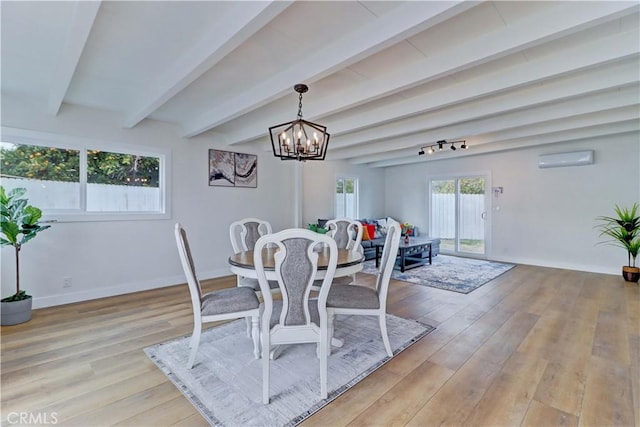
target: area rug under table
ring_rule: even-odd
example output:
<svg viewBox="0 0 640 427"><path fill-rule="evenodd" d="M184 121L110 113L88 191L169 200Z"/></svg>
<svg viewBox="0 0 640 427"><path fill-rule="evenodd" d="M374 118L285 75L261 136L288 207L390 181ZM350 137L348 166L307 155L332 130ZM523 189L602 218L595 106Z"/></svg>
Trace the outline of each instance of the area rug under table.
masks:
<svg viewBox="0 0 640 427"><path fill-rule="evenodd" d="M301 344L286 346L279 357L271 363L270 405L261 404L262 378L262 360L253 359L253 342L246 336L246 324L244 320L235 321L203 331L199 349L193 369L185 369L189 353L188 345L189 337L180 338L146 348L145 352L212 425L241 426L273 426L296 425L324 406L391 359L386 355L380 334L377 318L369 316L339 316L335 320L335 337L345 340L342 348L334 347L328 361L328 399L320 399L319 368L315 344ZM395 355L402 351L432 331L433 327L418 322L387 315L387 324L390 343Z"/></svg>
<svg viewBox="0 0 640 427"><path fill-rule="evenodd" d="M466 294L489 282L514 267L516 265L504 263L444 255L440 254L432 258L432 265L428 264L407 270L403 273L395 269L392 274L393 279L404 281L412 283ZM376 274L375 260L365 261L362 273Z"/></svg>

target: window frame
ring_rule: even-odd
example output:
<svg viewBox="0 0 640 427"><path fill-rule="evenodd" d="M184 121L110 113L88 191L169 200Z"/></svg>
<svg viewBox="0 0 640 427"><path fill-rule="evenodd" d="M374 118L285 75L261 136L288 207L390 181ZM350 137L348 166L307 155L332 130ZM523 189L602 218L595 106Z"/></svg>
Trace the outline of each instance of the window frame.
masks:
<svg viewBox="0 0 640 427"><path fill-rule="evenodd" d="M349 175L336 175L334 180L333 191L334 214L336 218L346 218L346 200L344 204L345 211L341 213L337 212L338 207L336 201L337 195L336 190L338 181L343 181L343 187L346 191L346 180L353 180L354 182L355 213L355 217L350 219L358 220L359 216L359 179L357 176ZM345 199L347 193L345 191L343 194Z"/></svg>
<svg viewBox="0 0 640 427"><path fill-rule="evenodd" d="M81 206L77 209L50 209L42 208L43 214L42 221L49 222L117 221L122 220L155 220L168 219L172 216L170 210L171 202L170 186L168 181L171 174L171 150L159 147L152 147L136 145L126 145L87 138L82 138L58 134L5 127L1 127L0 141L9 143L76 150L80 152L79 182L80 190L79 198ZM86 210L87 192L87 150L97 150L159 158L160 164L159 177L158 177L160 193L160 210L155 212L94 212Z"/></svg>

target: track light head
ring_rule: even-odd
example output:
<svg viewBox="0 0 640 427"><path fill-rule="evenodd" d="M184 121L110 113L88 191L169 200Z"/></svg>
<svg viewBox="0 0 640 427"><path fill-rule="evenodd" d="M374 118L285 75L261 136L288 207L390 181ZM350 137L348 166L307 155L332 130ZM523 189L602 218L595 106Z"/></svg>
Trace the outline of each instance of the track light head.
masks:
<svg viewBox="0 0 640 427"><path fill-rule="evenodd" d="M455 145L452 143L450 148L451 148L452 151L455 151L456 149Z"/></svg>
<svg viewBox="0 0 640 427"><path fill-rule="evenodd" d="M443 145L444 141L439 141L437 142L439 151L441 151L443 149Z"/></svg>
<svg viewBox="0 0 640 427"><path fill-rule="evenodd" d="M467 146L465 141L464 140L461 146L462 147L460 148L465 150L469 147Z"/></svg>
<svg viewBox="0 0 640 427"><path fill-rule="evenodd" d="M433 146L430 146L428 150L428 152L429 154L433 154L434 152Z"/></svg>
<svg viewBox="0 0 640 427"><path fill-rule="evenodd" d="M423 148L422 147L418 153L420 155L424 155L425 153Z"/></svg>

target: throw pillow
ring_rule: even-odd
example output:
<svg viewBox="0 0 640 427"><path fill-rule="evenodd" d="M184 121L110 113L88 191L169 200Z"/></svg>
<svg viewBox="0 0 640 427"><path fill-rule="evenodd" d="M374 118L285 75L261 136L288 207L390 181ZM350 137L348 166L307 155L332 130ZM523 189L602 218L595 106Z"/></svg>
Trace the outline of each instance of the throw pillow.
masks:
<svg viewBox="0 0 640 427"><path fill-rule="evenodd" d="M375 237L376 225L374 224L368 224L367 226L368 232L370 239L374 239Z"/></svg>
<svg viewBox="0 0 640 427"><path fill-rule="evenodd" d="M368 227L367 226L363 226L363 230L362 241L366 241L371 240L371 238L368 231Z"/></svg>

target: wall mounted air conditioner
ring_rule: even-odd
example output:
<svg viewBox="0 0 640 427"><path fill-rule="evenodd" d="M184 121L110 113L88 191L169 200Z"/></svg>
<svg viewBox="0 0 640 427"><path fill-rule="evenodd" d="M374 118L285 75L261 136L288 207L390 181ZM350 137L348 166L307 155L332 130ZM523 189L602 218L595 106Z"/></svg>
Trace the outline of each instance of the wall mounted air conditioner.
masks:
<svg viewBox="0 0 640 427"><path fill-rule="evenodd" d="M548 168L555 167L574 166L594 164L594 154L593 150L587 150L585 151L570 152L539 155L539 160L538 164L539 168Z"/></svg>

